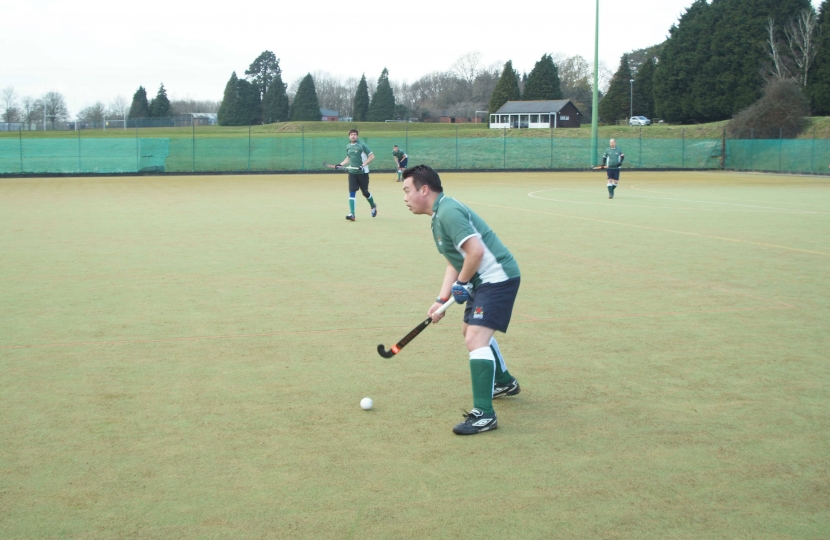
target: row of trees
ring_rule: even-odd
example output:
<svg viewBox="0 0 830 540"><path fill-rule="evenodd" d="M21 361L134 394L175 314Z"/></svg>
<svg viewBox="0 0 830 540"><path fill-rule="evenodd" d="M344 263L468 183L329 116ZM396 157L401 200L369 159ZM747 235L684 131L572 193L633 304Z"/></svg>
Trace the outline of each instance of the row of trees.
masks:
<svg viewBox="0 0 830 540"><path fill-rule="evenodd" d="M803 93L803 98L793 97L800 107L803 101L813 114L830 115L830 8L824 0L817 13L808 0L722 0L710 3L705 0L695 0L672 28L666 41L654 47L623 56L600 106L600 117L607 122L629 117L633 103L633 114L662 118L669 122L682 123L708 122L728 119L751 107L753 111L767 110L773 97ZM774 81L793 83L796 88L791 85L770 85ZM763 95L765 103L754 106Z"/></svg>
<svg viewBox="0 0 830 540"><path fill-rule="evenodd" d="M56 123L69 119L69 113L64 96L58 92L49 92L38 98L31 96L26 96L19 98L14 88L10 86L3 89L0 93L0 119L4 123L20 123L28 129L32 129L37 125L43 124L44 120L54 129Z"/></svg>
<svg viewBox="0 0 830 540"><path fill-rule="evenodd" d="M219 117L220 125L244 125L299 120L320 120L319 107L338 111L340 116L351 117L356 121L404 120L412 118L425 119L436 114L472 118L477 111L496 109L509 99L572 99L580 109L591 115L592 73L590 64L581 56L555 57L545 53L530 74L519 75L510 62L484 67L481 52L471 52L462 56L446 71L427 74L410 84L390 82L388 69L384 69L377 81L370 81L364 76L342 80L320 71L303 76L287 87L282 81L279 61L272 51L264 51L245 72L245 78L239 78L235 71L226 85ZM602 67L603 82L610 79L610 71Z"/></svg>

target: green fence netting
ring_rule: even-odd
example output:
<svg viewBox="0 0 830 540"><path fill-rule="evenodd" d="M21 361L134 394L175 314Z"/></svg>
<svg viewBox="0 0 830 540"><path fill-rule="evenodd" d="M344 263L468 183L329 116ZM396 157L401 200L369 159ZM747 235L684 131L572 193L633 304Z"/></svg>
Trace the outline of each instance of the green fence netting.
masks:
<svg viewBox="0 0 830 540"><path fill-rule="evenodd" d="M29 138L21 136L0 139L0 174L180 172L277 171L324 170L324 162L337 163L343 159L347 140L343 137L264 137L122 138ZM391 169L393 164L391 156L392 146L398 144L410 157L410 164L425 163L441 170L512 169L586 169L591 163L591 140L586 138L516 137L505 134L501 137L371 137L362 139L372 148L376 156L373 169ZM793 140L781 139L725 139L645 138L617 138L618 146L625 152L625 168L661 169L665 168L750 170L792 172L826 172L830 159L830 140L820 139ZM606 146L603 140L597 149L600 157Z"/></svg>

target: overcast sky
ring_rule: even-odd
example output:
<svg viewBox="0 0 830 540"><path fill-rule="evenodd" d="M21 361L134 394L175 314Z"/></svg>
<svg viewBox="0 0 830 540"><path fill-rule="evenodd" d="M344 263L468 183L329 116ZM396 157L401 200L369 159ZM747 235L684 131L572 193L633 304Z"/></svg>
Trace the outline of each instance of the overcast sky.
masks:
<svg viewBox="0 0 830 540"><path fill-rule="evenodd" d="M0 88L13 86L19 96L39 96L48 91L58 91L65 95L71 115L98 100L107 104L118 94L129 100L141 84L152 98L163 81L170 98L219 100L232 71L240 75L263 50L271 50L279 57L285 83L319 69L344 78L362 75L375 80L386 66L393 81L413 82L427 72L447 70L458 57L470 51L481 51L484 65L512 60L518 72L529 71L544 53L580 54L592 62L594 41L594 1L482 0L353 1L315 0L270 1L252 0L220 1L146 0L0 0ZM614 72L623 53L663 42L670 27L693 0L600 0L600 59Z"/></svg>

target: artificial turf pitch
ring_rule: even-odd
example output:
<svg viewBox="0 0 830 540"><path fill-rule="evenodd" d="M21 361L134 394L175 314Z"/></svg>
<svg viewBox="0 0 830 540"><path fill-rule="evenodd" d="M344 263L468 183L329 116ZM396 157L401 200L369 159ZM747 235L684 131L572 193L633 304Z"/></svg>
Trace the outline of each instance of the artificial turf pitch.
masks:
<svg viewBox="0 0 830 540"><path fill-rule="evenodd" d="M357 197L357 222L349 223L345 175L3 179L0 188L0 539L22 538L830 538L830 381L828 364L830 184L826 178L724 173L624 172L614 201L608 200L603 173L446 173L445 191L467 203L493 227L520 262L523 281L509 333L499 338L510 368L523 387L520 396L496 401L500 429L474 437L455 437L450 430L471 405L469 370L456 307L390 361L375 353L377 343L392 344L422 319L440 287L445 263L432 245L429 217L409 214L392 174L373 173L371 187L381 212L372 220L367 202ZM369 413L358 406L364 395L376 401Z"/></svg>

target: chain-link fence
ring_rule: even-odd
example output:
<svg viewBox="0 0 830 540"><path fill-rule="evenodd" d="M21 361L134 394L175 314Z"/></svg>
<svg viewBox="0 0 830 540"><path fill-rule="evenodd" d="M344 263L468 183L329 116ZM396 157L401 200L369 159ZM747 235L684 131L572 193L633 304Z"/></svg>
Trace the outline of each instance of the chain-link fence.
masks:
<svg viewBox="0 0 830 540"><path fill-rule="evenodd" d="M64 138L36 137L20 130L15 137L0 137L0 174L182 172L307 171L324 170L323 162L338 163L344 158L347 141L346 137L252 134L248 127L231 135L216 136L205 129L203 136L194 128L190 136L167 137L145 136L137 128L117 137L83 136L81 131ZM416 136L408 132L361 138L377 155L372 169L392 169L391 147L397 144L409 155L411 164L426 163L439 170L558 169L584 169L592 165L591 138L556 137L555 130L546 130L550 136L528 136L515 130L501 130L493 136L461 136L445 133L441 136ZM830 161L830 139L755 138L754 133L748 138L685 138L644 138L640 129L637 136L615 139L625 154L624 167L628 169L718 169L793 172L827 172ZM598 163L608 142L603 139L598 146Z"/></svg>

